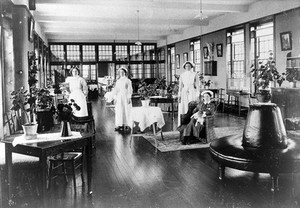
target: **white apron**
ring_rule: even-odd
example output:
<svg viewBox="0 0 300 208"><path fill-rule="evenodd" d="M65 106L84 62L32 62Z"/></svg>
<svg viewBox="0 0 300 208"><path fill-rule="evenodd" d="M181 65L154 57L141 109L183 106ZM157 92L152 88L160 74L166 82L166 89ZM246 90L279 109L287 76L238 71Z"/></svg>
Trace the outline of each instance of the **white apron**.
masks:
<svg viewBox="0 0 300 208"><path fill-rule="evenodd" d="M186 114L188 110L188 103L192 101L197 101L199 97L200 89L200 84L198 76L196 72L190 71L186 71L180 75L179 84L179 92L178 96L182 97L181 98L181 101L178 105L178 126L182 125L181 124L180 119L180 115L182 114Z"/></svg>
<svg viewBox="0 0 300 208"><path fill-rule="evenodd" d="M130 126L131 128L132 122L131 112L132 106L131 100L132 92L132 84L130 80L126 77L121 77L121 78L117 80L114 90L115 100L115 125L118 126L123 126L121 125ZM130 99L130 103L128 103L129 101Z"/></svg>
<svg viewBox="0 0 300 208"><path fill-rule="evenodd" d="M73 115L77 117L83 117L88 116L87 104L86 100L86 96L88 92L88 89L86 81L81 77L77 76L79 77L68 77L66 78L66 82L67 84L68 82L70 91L69 100L69 102L72 98L79 107L80 105L80 110L75 110L73 111Z"/></svg>

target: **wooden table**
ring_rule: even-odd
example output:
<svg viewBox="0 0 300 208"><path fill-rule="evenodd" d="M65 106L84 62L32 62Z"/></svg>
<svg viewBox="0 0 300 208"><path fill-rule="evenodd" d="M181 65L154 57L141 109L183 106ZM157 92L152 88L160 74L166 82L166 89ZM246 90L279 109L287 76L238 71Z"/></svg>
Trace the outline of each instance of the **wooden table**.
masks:
<svg viewBox="0 0 300 208"><path fill-rule="evenodd" d="M178 97L176 96L169 97L165 96L167 97L157 96L150 96L150 102L155 104L156 107L158 104L159 103L169 103L171 104L172 112L172 119L174 119L174 102L175 104L178 100Z"/></svg>
<svg viewBox="0 0 300 208"><path fill-rule="evenodd" d="M235 104L236 105L238 106L238 113L240 116L241 110L241 97L246 96L247 96L249 100L250 98L250 93L244 91L232 90L228 90L226 93L228 97L227 105L230 106L230 101L232 96L234 98Z"/></svg>
<svg viewBox="0 0 300 208"><path fill-rule="evenodd" d="M62 151L66 151L80 148L85 147L86 149L87 184L88 188L88 194L92 194L91 184L92 174L92 165L91 161L92 157L92 139L95 134L86 134L79 137L74 137L74 135L72 139L64 139L52 141L42 142L38 142L26 144L26 143L17 144L13 143L15 138L20 138L21 134L17 134L8 137L1 141L1 142L5 143L5 155L7 171L8 187L8 196L10 200L12 196L12 178L13 174L12 163L12 152L16 153L32 156L38 157L40 162L41 174L41 183L42 187L41 192L41 196L43 200L45 206L46 199L47 175L47 157L61 153ZM47 135L47 138L56 137L60 138L58 133L49 133L43 135Z"/></svg>

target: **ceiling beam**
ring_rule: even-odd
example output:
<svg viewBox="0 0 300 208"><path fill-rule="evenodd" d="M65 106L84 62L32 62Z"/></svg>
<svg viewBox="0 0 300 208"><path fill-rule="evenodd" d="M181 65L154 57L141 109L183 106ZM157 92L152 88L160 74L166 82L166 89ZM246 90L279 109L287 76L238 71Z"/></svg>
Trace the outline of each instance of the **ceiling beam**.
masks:
<svg viewBox="0 0 300 208"><path fill-rule="evenodd" d="M200 4L197 0L196 3L192 2L157 2L143 1L142 3L138 3L129 1L98 1L93 3L89 3L85 1L69 0L54 0L50 2L44 3L39 1L36 5L39 11L46 7L51 7L62 8L64 7L75 8L79 7L82 10L95 10L100 11L109 9L114 10L116 8L120 8L127 11L135 11L138 9L141 11L154 9L158 11L171 10L200 10ZM230 4L223 3L215 4L203 3L202 9L206 12L247 12L249 7L248 5ZM56 9L53 9L54 14Z"/></svg>

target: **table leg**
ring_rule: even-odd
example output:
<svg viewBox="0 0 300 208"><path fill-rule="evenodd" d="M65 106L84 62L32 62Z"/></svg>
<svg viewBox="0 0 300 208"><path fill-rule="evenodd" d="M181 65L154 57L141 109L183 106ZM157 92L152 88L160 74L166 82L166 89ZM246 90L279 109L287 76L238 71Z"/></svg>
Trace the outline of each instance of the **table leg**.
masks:
<svg viewBox="0 0 300 208"><path fill-rule="evenodd" d="M7 169L7 175L6 173L7 178L7 182L8 198L8 204L9 206L14 204L14 203L11 198L12 196L12 189L13 191L12 182L12 173L13 175L12 168L12 153L11 144L5 144L5 158Z"/></svg>
<svg viewBox="0 0 300 208"><path fill-rule="evenodd" d="M92 158L92 137L89 137L88 139L88 143L86 147L87 153L86 159L87 165L87 181L88 191L88 195L91 195L92 193L91 187L92 173L92 160L91 162Z"/></svg>
<svg viewBox="0 0 300 208"><path fill-rule="evenodd" d="M240 101L241 99L240 98L242 97L238 96L238 112L240 117L241 107Z"/></svg>
<svg viewBox="0 0 300 208"><path fill-rule="evenodd" d="M41 173L41 197L43 201L44 207L46 207L47 203L46 204L47 194L46 195L47 187L47 157L45 153L43 152L41 156L39 157L41 169L42 170Z"/></svg>
<svg viewBox="0 0 300 208"><path fill-rule="evenodd" d="M174 121L174 104L173 99L171 104L172 110L172 118Z"/></svg>

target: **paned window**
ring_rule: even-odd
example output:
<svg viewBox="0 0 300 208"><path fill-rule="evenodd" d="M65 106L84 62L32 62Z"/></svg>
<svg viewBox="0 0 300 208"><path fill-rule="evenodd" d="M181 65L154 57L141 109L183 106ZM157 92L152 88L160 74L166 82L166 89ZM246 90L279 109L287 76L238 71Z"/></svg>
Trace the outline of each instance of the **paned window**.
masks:
<svg viewBox="0 0 300 208"><path fill-rule="evenodd" d="M96 57L95 46L93 45L84 45L82 46L83 60L84 62L93 61L97 60L96 59Z"/></svg>
<svg viewBox="0 0 300 208"><path fill-rule="evenodd" d="M51 61L54 62L64 62L64 58L65 60L64 56L65 52L64 54L64 45L50 45L51 57Z"/></svg>
<svg viewBox="0 0 300 208"><path fill-rule="evenodd" d="M72 62L76 61L76 62L80 61L80 50L79 45L67 45L67 60L68 62Z"/></svg>
<svg viewBox="0 0 300 208"><path fill-rule="evenodd" d="M128 56L127 45L116 45L116 52L115 50L116 57L116 61L126 61L128 60Z"/></svg>
<svg viewBox="0 0 300 208"><path fill-rule="evenodd" d="M142 47L137 45L130 45L130 60L133 61L142 61Z"/></svg>
<svg viewBox="0 0 300 208"><path fill-rule="evenodd" d="M146 61L155 60L155 50L154 52L155 48L154 45L145 45L143 46L144 48L144 60Z"/></svg>
<svg viewBox="0 0 300 208"><path fill-rule="evenodd" d="M111 61L113 60L113 56L112 45L100 45L98 46L99 54L99 58L98 56L99 61ZM126 52L127 54L127 51Z"/></svg>

